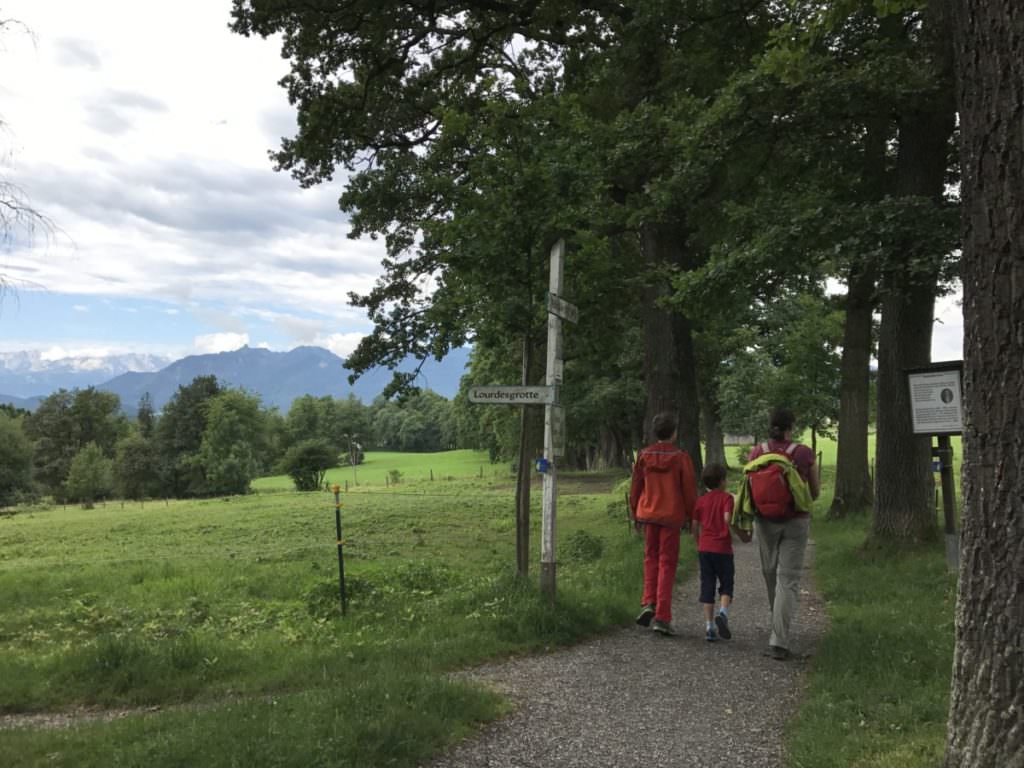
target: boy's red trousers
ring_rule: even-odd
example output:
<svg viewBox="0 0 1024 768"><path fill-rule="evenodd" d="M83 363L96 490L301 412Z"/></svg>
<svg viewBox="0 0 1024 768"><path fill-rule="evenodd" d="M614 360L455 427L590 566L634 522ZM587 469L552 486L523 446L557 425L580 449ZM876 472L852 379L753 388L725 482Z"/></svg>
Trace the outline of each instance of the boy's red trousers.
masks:
<svg viewBox="0 0 1024 768"><path fill-rule="evenodd" d="M655 605L655 620L671 623L672 615L671 610L673 589L678 562L681 534L680 529L656 524L645 524L644 528L645 536L643 605Z"/></svg>

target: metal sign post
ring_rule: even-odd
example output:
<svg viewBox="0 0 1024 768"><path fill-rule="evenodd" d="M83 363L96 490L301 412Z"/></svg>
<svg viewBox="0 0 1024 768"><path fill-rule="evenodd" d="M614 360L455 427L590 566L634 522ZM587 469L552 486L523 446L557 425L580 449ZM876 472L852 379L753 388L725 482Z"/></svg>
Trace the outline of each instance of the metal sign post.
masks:
<svg viewBox="0 0 1024 768"><path fill-rule="evenodd" d="M932 456L939 459L943 504L947 567L952 572L958 571L959 563L959 544L955 513L955 481L953 473L953 456L950 435L962 434L962 360L913 369L907 371L914 434L937 435L938 446L932 448Z"/></svg>

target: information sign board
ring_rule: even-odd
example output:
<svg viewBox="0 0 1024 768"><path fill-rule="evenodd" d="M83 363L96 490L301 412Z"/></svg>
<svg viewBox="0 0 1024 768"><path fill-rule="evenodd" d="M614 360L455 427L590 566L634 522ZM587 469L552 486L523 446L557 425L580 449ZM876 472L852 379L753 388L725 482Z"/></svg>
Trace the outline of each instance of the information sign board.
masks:
<svg viewBox="0 0 1024 768"><path fill-rule="evenodd" d="M907 372L913 427L914 434L945 435L961 434L963 429L962 408L962 362L957 361L946 363L939 363L926 367L909 370Z"/></svg>

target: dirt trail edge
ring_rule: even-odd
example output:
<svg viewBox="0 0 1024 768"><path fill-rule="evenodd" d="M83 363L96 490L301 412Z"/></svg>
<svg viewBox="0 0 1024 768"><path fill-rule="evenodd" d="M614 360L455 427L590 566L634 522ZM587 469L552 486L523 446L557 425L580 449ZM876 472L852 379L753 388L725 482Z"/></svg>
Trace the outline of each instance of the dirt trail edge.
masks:
<svg viewBox="0 0 1024 768"><path fill-rule="evenodd" d="M491 686L513 699L515 713L489 726L428 765L432 768L609 768L631 765L771 768L783 764L783 725L797 707L809 659L826 627L827 618L811 574L815 544L809 542L798 611L792 632L794 659L784 662L765 657L770 621L766 591L760 571L756 543L736 546L736 599L729 613L733 640L710 643L704 640L704 625L697 599L700 578L695 574L677 588L673 608L676 637L666 638L639 627L624 628L583 644L549 654L478 667L467 673L467 677Z"/></svg>

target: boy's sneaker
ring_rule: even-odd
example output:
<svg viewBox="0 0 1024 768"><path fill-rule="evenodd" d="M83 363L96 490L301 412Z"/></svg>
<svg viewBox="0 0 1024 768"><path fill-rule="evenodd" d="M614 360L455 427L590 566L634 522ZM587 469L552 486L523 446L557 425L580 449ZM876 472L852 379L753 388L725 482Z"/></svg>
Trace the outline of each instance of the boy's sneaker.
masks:
<svg viewBox="0 0 1024 768"><path fill-rule="evenodd" d="M651 626L654 631L665 636L674 636L675 634L669 623L658 620L654 620Z"/></svg>
<svg viewBox="0 0 1024 768"><path fill-rule="evenodd" d="M732 637L728 622L728 617L724 614L720 613L716 615L715 621L719 634L723 639L728 640Z"/></svg>
<svg viewBox="0 0 1024 768"><path fill-rule="evenodd" d="M706 630L706 636L705 638L707 642L716 642L718 638L717 638L715 630L710 628Z"/></svg>
<svg viewBox="0 0 1024 768"><path fill-rule="evenodd" d="M637 625L644 627L650 626L651 623L655 615L655 607L652 605L644 605L640 613L635 620Z"/></svg>

